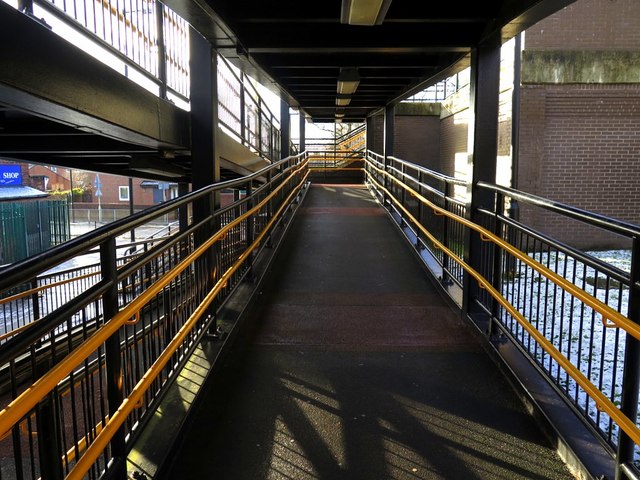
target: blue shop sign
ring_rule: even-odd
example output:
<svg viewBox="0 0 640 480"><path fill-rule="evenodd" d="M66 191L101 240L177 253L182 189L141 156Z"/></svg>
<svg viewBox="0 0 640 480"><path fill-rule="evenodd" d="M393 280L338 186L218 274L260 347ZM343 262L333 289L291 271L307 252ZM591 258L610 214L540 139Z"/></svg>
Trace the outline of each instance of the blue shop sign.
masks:
<svg viewBox="0 0 640 480"><path fill-rule="evenodd" d="M7 186L22 186L22 180L21 167L18 165L0 165L0 187Z"/></svg>

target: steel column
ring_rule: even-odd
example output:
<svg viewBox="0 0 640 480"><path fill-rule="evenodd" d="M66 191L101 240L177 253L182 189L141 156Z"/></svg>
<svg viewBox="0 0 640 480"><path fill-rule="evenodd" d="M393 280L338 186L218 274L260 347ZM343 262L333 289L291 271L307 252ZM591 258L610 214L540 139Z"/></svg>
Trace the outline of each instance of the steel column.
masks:
<svg viewBox="0 0 640 480"><path fill-rule="evenodd" d="M366 118L366 149L373 152L374 142L374 134L375 130L374 123L374 118L375 117L371 116Z"/></svg>
<svg viewBox="0 0 640 480"><path fill-rule="evenodd" d="M299 153L303 153L306 149L306 120L304 114L302 110L300 110L299 121Z"/></svg>
<svg viewBox="0 0 640 480"><path fill-rule="evenodd" d="M108 339L105 345L105 353L108 405L110 418L116 413L123 401L124 397L123 387L124 381L121 353L120 331L118 330ZM116 255L116 239L112 237L100 246L100 259L102 276L103 280L113 282L102 298L104 321L108 321L119 312ZM126 458L125 429L122 425L112 438L110 443L113 462L113 474L110 478L126 480Z"/></svg>
<svg viewBox="0 0 640 480"><path fill-rule="evenodd" d="M518 189L519 151L519 130L520 124L521 74L522 37L522 33L515 36L514 55L512 105L512 127L511 131L512 149L512 167L511 188Z"/></svg>
<svg viewBox="0 0 640 480"><path fill-rule="evenodd" d="M627 333L624 358L624 369L622 381L622 393L620 409L628 418L633 420L637 418L640 387L640 342L631 335ZM628 318L636 323L640 323L640 293L639 289L640 275L640 238L634 235L633 239L630 278L629 306L627 314ZM615 476L615 480L621 480L628 477L621 470L621 465L634 462L634 455L635 443L620 429L617 454L617 466Z"/></svg>
<svg viewBox="0 0 640 480"><path fill-rule="evenodd" d="M391 105L385 108L384 115L384 135L383 154L385 158L385 166L386 164L386 157L394 155L394 146L395 124L395 106Z"/></svg>
<svg viewBox="0 0 640 480"><path fill-rule="evenodd" d="M192 187L194 191L220 181L220 162L217 154L216 135L218 128L218 105L217 68L218 56L208 41L192 28L190 32L191 64L191 90L192 170ZM197 232L195 240L196 245L202 244L218 227L213 215L220 205L220 193L214 193L193 204L193 217L195 223L209 219L208 227ZM197 263L205 291L209 291L213 283L213 273L216 268L216 245L206 253L202 260ZM209 318L214 318L215 308L213 305L208 313ZM215 332L215 320L210 327Z"/></svg>
<svg viewBox="0 0 640 480"><path fill-rule="evenodd" d="M62 457L63 453L60 441L60 417L59 412L61 407L55 390L43 398L36 408L36 418L38 453L41 471L41 480L62 480L64 477L62 466ZM41 376L45 375L52 366L51 360L47 360L38 366L38 374Z"/></svg>
<svg viewBox="0 0 640 480"><path fill-rule="evenodd" d="M132 216L135 212L134 200L133 193L133 178L129 176L128 180L129 198L129 214ZM135 229L130 230L130 238L131 242L135 242L136 238L135 237Z"/></svg>
<svg viewBox="0 0 640 480"><path fill-rule="evenodd" d="M192 168L192 183L194 191L220 181L220 164L216 149L216 134L218 127L217 68L217 55L208 41L192 28L190 39L191 53L191 92ZM197 221L207 217L212 213L207 201L203 201L194 206L194 216Z"/></svg>
<svg viewBox="0 0 640 480"><path fill-rule="evenodd" d="M189 224L188 219L188 206L186 205L181 207L180 207L178 212L179 228L181 232L187 229ZM189 184L180 182L182 183L178 183L178 196L183 197L189 193Z"/></svg>
<svg viewBox="0 0 640 480"><path fill-rule="evenodd" d="M285 158L291 155L290 148L291 137L289 104L282 99L281 98L280 107L280 124L281 128L280 145L280 157Z"/></svg>
<svg viewBox="0 0 640 480"><path fill-rule="evenodd" d="M472 50L471 61L470 106L468 133L468 169L471 173L471 182L467 192L467 216L476 223L480 223L479 208L494 209L495 199L491 192L479 190L476 186L479 181L495 183L496 175L499 94L500 66L500 39L496 38ZM475 301L479 294L479 286L465 272L463 284L463 315L467 315L478 321L487 319ZM477 233L466 232L464 258L472 268L481 271L481 255L482 241Z"/></svg>
<svg viewBox="0 0 640 480"><path fill-rule="evenodd" d="M158 57L158 79L160 83L159 90L159 94L160 98L167 98L167 63L164 24L164 5L158 0L156 0L156 17L157 45L158 49L157 53Z"/></svg>
<svg viewBox="0 0 640 480"><path fill-rule="evenodd" d="M384 117L383 147L384 167L385 172L388 172L388 168L389 162L388 157L393 156L394 154L395 117L395 106L391 105L385 106ZM391 184L387 176L384 176L384 187L389 189ZM383 205L386 204L386 197L383 200Z"/></svg>

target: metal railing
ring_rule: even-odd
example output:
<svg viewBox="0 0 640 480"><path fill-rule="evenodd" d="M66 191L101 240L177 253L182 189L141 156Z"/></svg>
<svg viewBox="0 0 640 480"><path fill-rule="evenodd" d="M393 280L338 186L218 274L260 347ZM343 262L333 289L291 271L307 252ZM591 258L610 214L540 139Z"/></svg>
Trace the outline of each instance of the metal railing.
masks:
<svg viewBox="0 0 640 480"><path fill-rule="evenodd" d="M361 124L340 135L333 137L306 139L305 143L305 147L309 152L318 151L343 151L356 152L364 154L366 143L366 124Z"/></svg>
<svg viewBox="0 0 640 480"><path fill-rule="evenodd" d="M99 249L93 249L75 257L71 260L37 276L30 282L16 286L0 295L0 345L9 338L27 329L31 324L48 315L97 283L100 279ZM151 249L179 230L177 222L156 228L155 232L138 241L124 243L117 238L117 263L120 267ZM99 305L90 304L82 312L82 322L87 323L95 322L101 315Z"/></svg>
<svg viewBox="0 0 640 480"><path fill-rule="evenodd" d="M310 169L314 174L312 179L316 180L320 177L324 180L341 178L361 182L362 177L366 129L364 124L333 139L315 139L306 144Z"/></svg>
<svg viewBox="0 0 640 480"><path fill-rule="evenodd" d="M188 102L190 82L189 77L189 26L185 20L156 0L27 0L19 2L19 8L26 13L51 24L52 29L64 36L70 37L69 28L84 39L74 41L83 48L89 48L91 53L127 76L155 91L159 96Z"/></svg>
<svg viewBox="0 0 640 480"><path fill-rule="evenodd" d="M363 170L363 154L358 152L346 151L308 151L311 170Z"/></svg>
<svg viewBox="0 0 640 480"><path fill-rule="evenodd" d="M218 113L220 125L234 137L240 143L248 147L261 157L271 160L280 160L280 122L270 110L254 84L246 74L236 71L224 57L218 55Z"/></svg>
<svg viewBox="0 0 640 480"><path fill-rule="evenodd" d="M385 160L383 156L370 151L367 151L367 175L387 187L402 203L417 220L419 224L424 226L438 241L462 259L464 249L464 228L459 224L445 215L431 215L427 207L409 192L401 185L405 184L434 204L461 217L466 217L466 205L457 193L457 189L466 189L466 182L390 156L386 169L388 175L384 174L385 168ZM404 221L402 212L390 204L394 217L399 221L416 249L448 290L456 302L461 306L461 290L463 286L463 268L453 261L412 223ZM377 192L380 201L384 201L383 194ZM401 183L393 182L389 179L394 179Z"/></svg>
<svg viewBox="0 0 640 480"><path fill-rule="evenodd" d="M54 24L52 29L69 38L68 27L85 37L76 43L84 48L88 48L97 58L164 98L174 100L179 104L188 104L190 96L189 39L190 32L188 23L157 0L27 0L19 2L21 10L46 22L59 23L61 28ZM261 156L270 160L280 160L280 123L260 94L256 85L246 74L239 72L222 56L218 54L218 112L220 125L237 140Z"/></svg>
<svg viewBox="0 0 640 480"><path fill-rule="evenodd" d="M0 270L0 293L24 284L27 289L40 273L86 252L99 248L99 277L45 315L34 319L28 328L0 344L0 383L5 407L0 413L0 478L99 478L107 471L122 473L128 447L158 403L167 386L206 332L216 332L218 323L215 313L252 270L252 265L291 210L293 202L307 185L307 158L302 155L285 159L247 177L214 185L139 213L89 233L47 253ZM180 231L120 266L117 262L116 238L147 222L176 211L182 220ZM219 191L230 188L246 191L245 196L224 207L207 213L202 206L213 205ZM192 208L195 219L189 223L187 213ZM92 320L86 311L95 308ZM38 294L31 289L26 295Z"/></svg>
<svg viewBox="0 0 640 480"><path fill-rule="evenodd" d="M367 181L378 198L385 205L427 264L445 284L448 277L461 286L466 275L479 285L478 295L472 301L480 306L490 320L487 332L490 336L503 335L523 352L616 459L621 471L631 478L637 474L631 462L639 457L640 431L638 427L638 341L640 337L638 294L638 262L640 227L496 185L481 183L477 187L495 196L495 209L480 211L481 224L472 223L464 206L450 191L454 186L469 187L465 183L391 157L387 158L368 152L366 160ZM514 214L516 203L551 212L569 221L576 221L628 237L633 245L631 265L625 269L607 262L594 253L583 252L554 240L518 221ZM466 238L481 244L479 259L472 266L464 254L469 249ZM445 289L460 306L462 300L451 287Z"/></svg>
<svg viewBox="0 0 640 480"><path fill-rule="evenodd" d="M419 92L404 100L404 102L425 103L438 102L442 102L452 95L456 93L470 83L470 73L468 69L462 72L457 73Z"/></svg>

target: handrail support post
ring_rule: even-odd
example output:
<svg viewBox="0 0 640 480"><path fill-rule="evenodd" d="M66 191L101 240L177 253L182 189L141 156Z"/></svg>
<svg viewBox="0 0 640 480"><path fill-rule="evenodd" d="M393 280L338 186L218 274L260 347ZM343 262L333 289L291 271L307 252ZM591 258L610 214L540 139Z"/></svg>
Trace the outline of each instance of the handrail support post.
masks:
<svg viewBox="0 0 640 480"><path fill-rule="evenodd" d="M122 365L121 351L120 332L116 331L107 341L105 345L105 354L108 406L110 418L114 415L122 403L124 398L123 386L124 382L124 373ZM104 322L108 321L119 312L116 254L116 244L115 237L111 237L100 246L100 259L102 276L103 280L111 282L110 288L105 292L102 298ZM126 461L125 429L121 426L112 438L110 443L114 465L114 474L113 478L122 480L126 479Z"/></svg>
<svg viewBox="0 0 640 480"><path fill-rule="evenodd" d="M622 395L620 409L629 419L637 419L640 384L640 341L627 333L624 360L624 368L622 382ZM637 286L640 281L640 237L634 236L632 240L632 256L631 261L628 318L635 323L640 323L640 293ZM621 467L626 463L634 461L635 442L620 428L617 451L615 480L627 479Z"/></svg>

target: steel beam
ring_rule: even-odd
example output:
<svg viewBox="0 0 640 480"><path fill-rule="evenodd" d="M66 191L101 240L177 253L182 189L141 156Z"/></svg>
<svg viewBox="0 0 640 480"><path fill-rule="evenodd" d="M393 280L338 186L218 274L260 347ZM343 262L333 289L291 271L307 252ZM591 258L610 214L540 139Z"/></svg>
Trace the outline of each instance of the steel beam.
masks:
<svg viewBox="0 0 640 480"><path fill-rule="evenodd" d="M0 1L0 57L2 61L0 72L0 104L24 112L93 133L126 142L153 148L170 147L183 149L189 145L188 114L170 103L159 98L78 48L36 21Z"/></svg>

